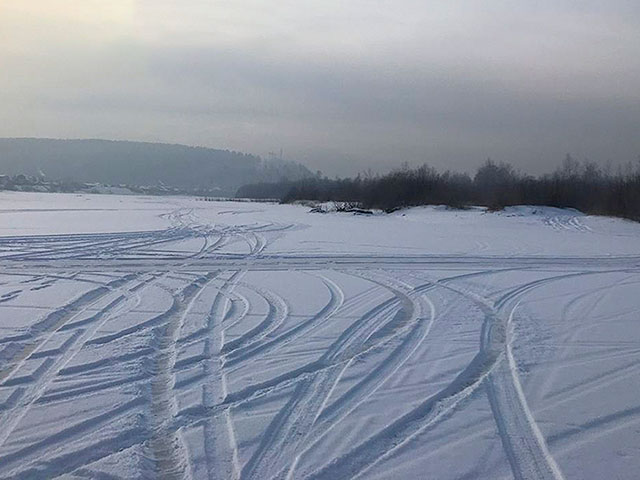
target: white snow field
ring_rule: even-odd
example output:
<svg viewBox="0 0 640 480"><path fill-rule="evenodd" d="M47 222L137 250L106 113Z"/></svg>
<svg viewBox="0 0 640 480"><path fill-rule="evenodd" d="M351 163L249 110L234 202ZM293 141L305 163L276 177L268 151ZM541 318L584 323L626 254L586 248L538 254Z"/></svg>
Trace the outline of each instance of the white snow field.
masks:
<svg viewBox="0 0 640 480"><path fill-rule="evenodd" d="M5 193L0 193L0 478L23 479L274 479L637 479L640 471L640 224L549 208L519 207L496 213L420 207L388 215L317 214L304 207L261 203L207 202L183 198Z"/></svg>

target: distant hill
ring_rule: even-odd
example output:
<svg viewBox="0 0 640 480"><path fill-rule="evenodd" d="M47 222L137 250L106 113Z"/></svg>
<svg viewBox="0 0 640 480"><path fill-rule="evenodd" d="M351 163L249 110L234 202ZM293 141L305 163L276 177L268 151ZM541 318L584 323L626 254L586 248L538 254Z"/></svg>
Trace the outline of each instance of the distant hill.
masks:
<svg viewBox="0 0 640 480"><path fill-rule="evenodd" d="M278 160L264 160L256 156L232 151L170 144L101 140L69 140L22 138L0 138L0 174L44 175L46 179L60 181L97 182L108 184L149 185L163 184L190 190L200 189L217 190L225 194L233 194L238 187L248 183L275 181L285 178L293 180L311 176L311 172L305 167L297 163Z"/></svg>

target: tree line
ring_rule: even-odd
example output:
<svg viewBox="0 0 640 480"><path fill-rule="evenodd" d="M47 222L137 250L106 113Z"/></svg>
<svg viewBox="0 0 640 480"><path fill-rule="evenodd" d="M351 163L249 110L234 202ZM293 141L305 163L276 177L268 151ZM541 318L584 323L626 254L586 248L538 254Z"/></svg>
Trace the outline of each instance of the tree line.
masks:
<svg viewBox="0 0 640 480"><path fill-rule="evenodd" d="M361 174L355 177L330 179L320 175L295 181L282 180L278 182L245 185L236 192L237 197L260 199L277 199L284 203L305 200L323 202L330 201L355 203L363 208L374 208L389 212L400 208L422 205L445 205L456 208L463 208L473 205L485 206L492 210L499 210L510 205L541 205L565 208L574 208L588 214L611 215L640 221L640 158L637 164L628 164L615 170L587 161L581 162L567 155L562 165L552 173L536 177L520 173L508 163L498 163L489 159L472 175L448 171L442 173L427 165L411 168L406 165L387 174Z"/></svg>

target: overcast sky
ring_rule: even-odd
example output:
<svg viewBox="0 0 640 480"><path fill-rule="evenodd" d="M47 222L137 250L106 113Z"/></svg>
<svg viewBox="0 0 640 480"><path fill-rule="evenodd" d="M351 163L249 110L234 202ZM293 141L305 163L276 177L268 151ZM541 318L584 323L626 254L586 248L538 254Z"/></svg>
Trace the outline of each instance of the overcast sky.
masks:
<svg viewBox="0 0 640 480"><path fill-rule="evenodd" d="M439 1L415 0L277 0L0 0L0 136L131 139L227 148L262 155L283 148L285 156L331 175L350 174L365 169L386 170L403 162L428 163L440 169L471 170L488 157L509 161L525 172L538 173L553 168L567 153L605 163L635 161L640 153L640 4L639 0Z"/></svg>

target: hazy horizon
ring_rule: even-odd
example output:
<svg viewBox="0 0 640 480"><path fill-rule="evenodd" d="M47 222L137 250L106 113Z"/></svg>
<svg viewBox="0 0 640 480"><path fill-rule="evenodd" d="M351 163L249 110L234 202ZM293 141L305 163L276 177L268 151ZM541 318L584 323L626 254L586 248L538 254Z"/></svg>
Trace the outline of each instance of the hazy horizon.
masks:
<svg viewBox="0 0 640 480"><path fill-rule="evenodd" d="M472 171L487 158L509 162L524 172L536 174L554 169L568 152L578 159L618 163L636 160L640 152L640 55L640 4L631 1L593 2L543 1L534 5L503 2L418 2L414 0L342 3L335 1L280 2L267 6L255 0L228 2L121 0L106 3L95 0L30 1L6 0L0 6L0 57L4 75L0 75L0 137L93 138L170 143L234 150L267 157L270 151L332 175L349 175L369 168L383 172L403 163L428 163L441 170Z"/></svg>

